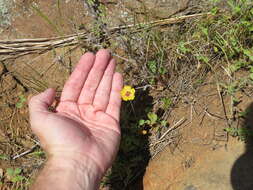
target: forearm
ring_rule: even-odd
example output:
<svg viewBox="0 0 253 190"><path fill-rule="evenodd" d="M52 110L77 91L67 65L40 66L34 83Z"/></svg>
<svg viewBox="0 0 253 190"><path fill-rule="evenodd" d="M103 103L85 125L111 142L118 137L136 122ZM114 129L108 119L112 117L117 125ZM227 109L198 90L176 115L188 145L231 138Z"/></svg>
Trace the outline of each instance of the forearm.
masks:
<svg viewBox="0 0 253 190"><path fill-rule="evenodd" d="M98 189L100 180L102 176L101 171L96 167L92 161L88 160L81 163L85 163L85 165L81 164L77 161L73 160L67 160L62 158L60 159L50 158L36 180L36 181L32 186L31 190L69 190L94 190Z"/></svg>

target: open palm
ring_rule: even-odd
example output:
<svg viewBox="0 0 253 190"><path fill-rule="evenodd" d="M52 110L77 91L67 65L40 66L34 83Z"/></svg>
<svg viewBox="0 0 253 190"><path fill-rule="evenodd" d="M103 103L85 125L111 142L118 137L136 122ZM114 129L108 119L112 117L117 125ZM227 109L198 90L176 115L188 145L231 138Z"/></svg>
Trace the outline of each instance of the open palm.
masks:
<svg viewBox="0 0 253 190"><path fill-rule="evenodd" d="M115 72L115 61L111 58L108 50L100 50L96 55L89 53L84 54L73 72L64 86L59 105L57 107L55 112L48 111L48 107L54 102L55 92L53 89L49 89L31 99L29 104L30 112L31 125L34 132L40 139L42 147L46 150L49 155L65 157L74 157L79 159L88 158L101 169L102 172L105 172L111 164L117 152L120 140L120 135L119 118L121 102L120 91L122 88L123 82L121 74Z"/></svg>

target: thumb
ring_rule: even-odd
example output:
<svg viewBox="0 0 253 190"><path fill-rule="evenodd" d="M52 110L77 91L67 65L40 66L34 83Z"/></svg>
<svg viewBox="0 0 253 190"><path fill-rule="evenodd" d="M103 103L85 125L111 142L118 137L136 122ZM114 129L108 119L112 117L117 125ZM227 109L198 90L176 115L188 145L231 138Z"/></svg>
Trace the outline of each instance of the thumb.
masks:
<svg viewBox="0 0 253 190"><path fill-rule="evenodd" d="M55 97L55 90L51 88L37 95L32 97L29 102L29 109L31 126L33 127L38 123L42 124L44 120L46 117L50 112L48 109L50 105L52 105L53 102Z"/></svg>

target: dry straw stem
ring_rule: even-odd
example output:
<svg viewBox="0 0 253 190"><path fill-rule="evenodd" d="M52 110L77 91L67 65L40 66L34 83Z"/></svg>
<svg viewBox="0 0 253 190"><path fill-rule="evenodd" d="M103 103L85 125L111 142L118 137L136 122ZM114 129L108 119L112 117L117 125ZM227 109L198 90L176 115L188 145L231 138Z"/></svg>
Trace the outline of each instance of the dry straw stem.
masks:
<svg viewBox="0 0 253 190"><path fill-rule="evenodd" d="M14 58L25 55L29 54L38 53L43 53L49 50L61 47L72 46L81 44L93 40L89 36L87 32L83 32L75 34L60 37L48 38L26 39L4 40L0 40L0 55L4 56L1 61ZM136 30L130 32L137 32L145 28L150 28L167 24L172 24L179 23L187 19L189 19L206 16L211 16L211 13L207 12L209 13L204 13L189 15L159 20L154 21L145 23L134 24L123 26L114 27L109 29L109 34L113 34L118 32L120 35L120 31L132 28Z"/></svg>

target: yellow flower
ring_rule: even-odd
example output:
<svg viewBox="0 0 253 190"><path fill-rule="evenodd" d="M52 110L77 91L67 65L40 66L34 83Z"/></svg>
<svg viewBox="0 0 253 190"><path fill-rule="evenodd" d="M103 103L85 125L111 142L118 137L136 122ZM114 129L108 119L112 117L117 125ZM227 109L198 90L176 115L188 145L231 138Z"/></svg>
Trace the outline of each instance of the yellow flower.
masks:
<svg viewBox="0 0 253 190"><path fill-rule="evenodd" d="M145 135L148 133L147 130L142 130L142 134Z"/></svg>
<svg viewBox="0 0 253 190"><path fill-rule="evenodd" d="M130 86L124 86L124 87L121 91L121 96L124 101L134 100L135 96L135 89Z"/></svg>

